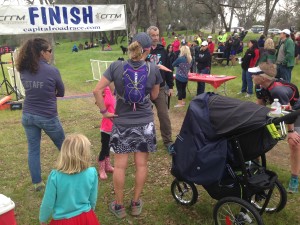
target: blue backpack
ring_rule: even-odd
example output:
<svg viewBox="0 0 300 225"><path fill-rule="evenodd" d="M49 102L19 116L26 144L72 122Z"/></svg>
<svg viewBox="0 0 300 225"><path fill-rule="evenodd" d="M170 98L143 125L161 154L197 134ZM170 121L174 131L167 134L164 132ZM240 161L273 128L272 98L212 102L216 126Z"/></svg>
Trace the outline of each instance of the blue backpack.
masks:
<svg viewBox="0 0 300 225"><path fill-rule="evenodd" d="M124 90L123 98L125 103L132 104L134 104L134 110L136 109L135 104L144 103L145 99L149 99L149 95L150 94L146 95L146 85L148 77L150 73L150 65L149 68L145 62L142 66L141 66L137 68L133 68L128 62L124 66L123 80Z"/></svg>

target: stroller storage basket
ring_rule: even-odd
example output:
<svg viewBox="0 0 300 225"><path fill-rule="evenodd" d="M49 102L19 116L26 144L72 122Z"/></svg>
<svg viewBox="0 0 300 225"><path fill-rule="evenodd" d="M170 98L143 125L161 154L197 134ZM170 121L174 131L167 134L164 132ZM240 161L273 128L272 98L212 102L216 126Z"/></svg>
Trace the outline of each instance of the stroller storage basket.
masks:
<svg viewBox="0 0 300 225"><path fill-rule="evenodd" d="M264 190L270 189L273 188L274 184L277 179L277 174L274 172L268 170L262 169L264 170L259 170L256 174L248 178L248 187L252 195L260 192Z"/></svg>
<svg viewBox="0 0 300 225"><path fill-rule="evenodd" d="M277 175L273 172L262 168L257 168L251 172L256 174L249 176L247 180L247 184L245 185L241 175L236 175L236 177L233 177L228 174L226 174L224 178L220 181L214 183L210 185L202 185L213 199L219 200L222 198L230 196L234 197L243 198L250 198L254 195L263 191L273 188L274 184L277 179ZM248 188L243 188L244 185Z"/></svg>
<svg viewBox="0 0 300 225"><path fill-rule="evenodd" d="M210 196L214 199L219 200L225 197L231 196L235 197L242 198L242 189L241 184L232 178L230 179L223 180L220 182L216 182L210 185L203 185L203 186Z"/></svg>

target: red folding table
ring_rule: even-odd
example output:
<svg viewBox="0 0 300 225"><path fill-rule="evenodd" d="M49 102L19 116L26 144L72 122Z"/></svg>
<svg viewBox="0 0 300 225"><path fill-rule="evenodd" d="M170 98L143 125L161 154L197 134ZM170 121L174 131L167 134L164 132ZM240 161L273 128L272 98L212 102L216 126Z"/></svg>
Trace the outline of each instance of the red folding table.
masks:
<svg viewBox="0 0 300 225"><path fill-rule="evenodd" d="M236 76L217 75L205 74L189 73L188 76L189 81L202 82L208 83L214 87L214 92L217 92L217 90L222 84L223 86L223 91L226 96L226 82L228 81L236 78Z"/></svg>

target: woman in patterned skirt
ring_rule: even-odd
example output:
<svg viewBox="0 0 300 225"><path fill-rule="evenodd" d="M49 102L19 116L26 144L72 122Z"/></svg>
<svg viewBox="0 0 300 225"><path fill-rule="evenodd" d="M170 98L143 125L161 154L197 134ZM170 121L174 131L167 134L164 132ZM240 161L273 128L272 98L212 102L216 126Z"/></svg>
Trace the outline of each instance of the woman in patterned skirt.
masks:
<svg viewBox="0 0 300 225"><path fill-rule="evenodd" d="M115 200L109 206L110 211L118 218L124 218L126 214L123 201L124 195L125 172L127 167L129 153L133 153L135 165L135 181L134 194L130 204L131 208L131 215L138 216L141 212L143 204L140 198L141 193L146 180L148 169L147 163L150 152L156 151L156 139L153 114L151 101L158 97L159 87L162 80L158 67L154 64L145 62L145 59L150 52L151 40L149 36L145 33L139 33L133 38L133 42L128 47L129 60L124 62L120 61L113 62L105 72L101 79L96 86L93 92L96 100L96 103L104 117L113 118L113 127L110 140L110 149L115 153L114 162L114 167L113 181L115 193ZM107 86L114 81L117 98L115 114L109 113L105 107L102 94L105 87ZM125 93L132 93L128 90L128 86L141 85L142 83L138 73L142 72L147 79L141 88L132 89L132 91L145 90L140 96L145 96L142 101L135 103L126 101ZM124 86L125 72L126 68L131 69L139 78L135 80L132 84Z"/></svg>

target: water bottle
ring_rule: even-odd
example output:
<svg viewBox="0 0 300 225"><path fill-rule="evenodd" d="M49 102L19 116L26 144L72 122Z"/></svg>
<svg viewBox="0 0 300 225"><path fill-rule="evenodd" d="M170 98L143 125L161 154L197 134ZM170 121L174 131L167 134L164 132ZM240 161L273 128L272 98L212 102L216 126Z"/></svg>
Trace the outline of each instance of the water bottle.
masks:
<svg viewBox="0 0 300 225"><path fill-rule="evenodd" d="M276 98L275 98L273 103L271 105L271 112L272 116L276 117L280 117L281 115L281 104L280 104L278 99Z"/></svg>

